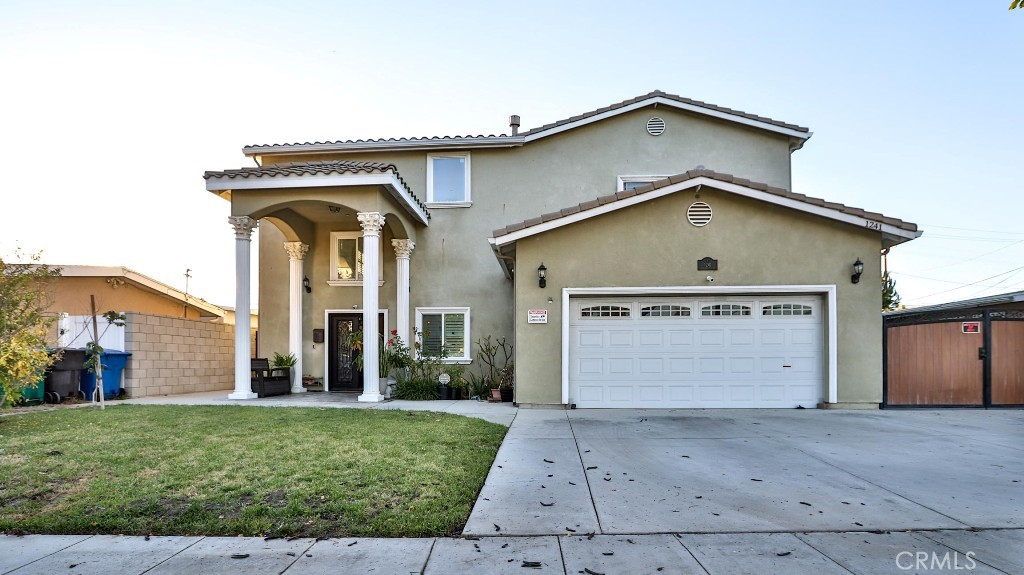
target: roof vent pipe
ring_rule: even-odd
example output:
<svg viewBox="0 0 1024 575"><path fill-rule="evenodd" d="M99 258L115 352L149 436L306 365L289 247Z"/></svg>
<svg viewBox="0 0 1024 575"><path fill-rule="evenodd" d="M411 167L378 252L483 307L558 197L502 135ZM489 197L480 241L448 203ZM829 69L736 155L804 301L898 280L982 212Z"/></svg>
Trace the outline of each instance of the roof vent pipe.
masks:
<svg viewBox="0 0 1024 575"><path fill-rule="evenodd" d="M520 126L520 116L516 115L511 115L509 119L509 124L511 128L511 135L514 136L518 135L518 130Z"/></svg>

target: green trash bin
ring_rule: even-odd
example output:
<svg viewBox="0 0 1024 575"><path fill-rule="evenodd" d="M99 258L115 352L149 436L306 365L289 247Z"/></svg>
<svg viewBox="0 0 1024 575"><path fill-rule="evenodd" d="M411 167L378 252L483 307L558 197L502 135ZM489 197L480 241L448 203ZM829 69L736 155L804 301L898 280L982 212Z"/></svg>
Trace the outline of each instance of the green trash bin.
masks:
<svg viewBox="0 0 1024 575"><path fill-rule="evenodd" d="M23 389L21 403L24 405L38 405L44 403L44 396L45 376L33 384Z"/></svg>

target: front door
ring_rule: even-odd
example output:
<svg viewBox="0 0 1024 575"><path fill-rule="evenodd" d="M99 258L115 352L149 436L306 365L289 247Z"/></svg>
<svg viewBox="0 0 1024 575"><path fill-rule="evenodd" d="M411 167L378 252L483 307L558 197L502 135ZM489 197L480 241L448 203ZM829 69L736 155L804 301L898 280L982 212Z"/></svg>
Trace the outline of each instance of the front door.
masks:
<svg viewBox="0 0 1024 575"><path fill-rule="evenodd" d="M340 391L362 391L363 386L361 373L358 369L355 360L359 353L358 349L352 349L348 342L350 335L355 332L362 330L363 318L361 313L343 313L341 314L330 314L328 318L329 334L328 349L330 353L330 360L328 366L328 390L333 392Z"/></svg>
<svg viewBox="0 0 1024 575"><path fill-rule="evenodd" d="M360 351L351 347L348 342L350 334L363 330L363 316L361 312L354 313L333 313L328 315L328 351L329 355L327 390L333 392L346 392L363 391L363 382L362 371L355 363ZM384 324L383 313L380 314L378 324L378 334L382 335L384 331Z"/></svg>

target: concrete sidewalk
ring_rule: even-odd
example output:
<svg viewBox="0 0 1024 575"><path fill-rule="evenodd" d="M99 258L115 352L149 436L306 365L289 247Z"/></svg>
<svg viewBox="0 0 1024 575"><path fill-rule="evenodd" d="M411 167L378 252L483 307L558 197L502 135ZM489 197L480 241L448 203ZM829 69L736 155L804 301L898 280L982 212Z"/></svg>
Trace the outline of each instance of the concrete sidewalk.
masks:
<svg viewBox="0 0 1024 575"><path fill-rule="evenodd" d="M424 401L392 400L377 403L357 402L358 393L311 392L244 400L228 400L228 391L214 391L164 396L154 396L108 402L108 405L134 404L139 405L228 405L262 407L294 407L386 410L434 411L474 417L507 426L511 425L518 410L512 403L492 403L473 400L446 400Z"/></svg>
<svg viewBox="0 0 1024 575"><path fill-rule="evenodd" d="M784 573L788 575L877 575L887 573L970 573L1017 575L1024 573L1024 529L1011 530L906 532L784 533L677 535L492 537L476 539L286 539L175 537L67 536L0 536L0 574L25 575L191 575L210 574L267 575L388 574L471 575L521 574L536 571L555 574L652 575L734 575L740 573Z"/></svg>

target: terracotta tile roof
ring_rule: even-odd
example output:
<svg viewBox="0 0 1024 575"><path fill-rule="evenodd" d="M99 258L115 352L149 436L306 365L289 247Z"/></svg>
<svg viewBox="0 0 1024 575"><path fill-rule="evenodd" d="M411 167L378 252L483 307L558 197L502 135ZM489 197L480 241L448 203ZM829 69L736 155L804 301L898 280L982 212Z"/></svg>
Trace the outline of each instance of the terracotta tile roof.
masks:
<svg viewBox="0 0 1024 575"><path fill-rule="evenodd" d="M685 104L699 107L718 112L754 120L797 131L810 133L808 128L728 108L667 93L659 90L655 90L649 93L595 110L532 129L519 135L528 136L557 127L628 106L649 99L659 97Z"/></svg>
<svg viewBox="0 0 1024 575"><path fill-rule="evenodd" d="M391 144L396 148L413 145L430 147L461 146L477 146L522 145L527 137L539 134L549 130L655 98L662 98L683 104L760 122L792 130L806 133L811 136L808 128L668 93L658 90L643 95L585 113L551 123L514 135L501 134L497 135L435 136L345 140L247 145L242 150L247 155L292 151L328 151L332 148L346 149L362 149L363 147L384 150L389 149Z"/></svg>
<svg viewBox="0 0 1024 575"><path fill-rule="evenodd" d="M214 179L237 179L285 177L294 176L357 173L383 173L392 172L420 208L429 215L426 206L420 200L400 175L395 165L390 163L374 162L342 161L338 160L319 162L294 162L219 171L206 171L202 177L207 180Z"/></svg>
<svg viewBox="0 0 1024 575"><path fill-rule="evenodd" d="M721 182L739 185L781 197L802 202L811 205L838 211L842 213L884 223L909 232L917 232L918 225L877 213L796 193L780 188L738 177L705 169L694 169L687 172L642 185L632 189L602 196L592 200L568 207L557 212L553 212L510 225L494 231L491 237L496 238L605 205L700 177L705 177Z"/></svg>

